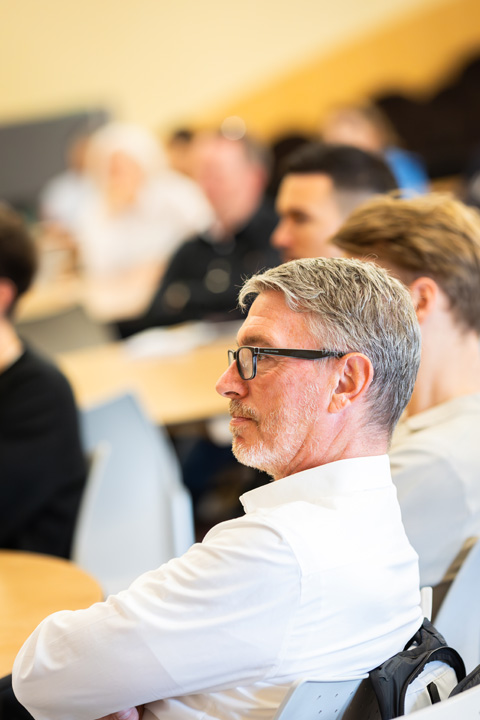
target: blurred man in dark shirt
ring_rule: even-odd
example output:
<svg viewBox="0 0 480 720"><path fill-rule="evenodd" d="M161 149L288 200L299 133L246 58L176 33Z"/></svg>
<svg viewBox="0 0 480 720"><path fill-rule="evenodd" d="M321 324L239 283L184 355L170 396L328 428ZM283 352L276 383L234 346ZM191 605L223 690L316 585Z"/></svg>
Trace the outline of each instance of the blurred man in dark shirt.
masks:
<svg viewBox="0 0 480 720"><path fill-rule="evenodd" d="M219 135L210 135L198 138L194 174L211 204L217 219L208 231L185 242L172 257L158 290L148 311L143 317L120 323L120 333L125 337L150 327L171 325L187 321L202 320L221 321L241 318L236 307L238 289L245 277L278 264L280 260L276 250L270 246L269 239L277 221L275 211L264 195L268 177L269 155L260 144L246 136L238 140L231 140Z"/></svg>

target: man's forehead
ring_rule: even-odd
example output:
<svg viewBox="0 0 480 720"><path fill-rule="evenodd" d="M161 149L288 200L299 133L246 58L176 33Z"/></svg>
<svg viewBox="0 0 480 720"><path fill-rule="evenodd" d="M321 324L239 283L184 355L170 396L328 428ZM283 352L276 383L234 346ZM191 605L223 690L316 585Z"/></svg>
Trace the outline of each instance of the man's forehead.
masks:
<svg viewBox="0 0 480 720"><path fill-rule="evenodd" d="M311 200L317 202L321 199L332 198L334 193L334 185L331 177L323 173L289 173L282 180L277 198L278 203L293 201L297 202L302 201L308 202Z"/></svg>
<svg viewBox="0 0 480 720"><path fill-rule="evenodd" d="M272 346L283 341L294 334L300 336L304 333L305 317L302 313L294 312L286 303L283 293L279 291L267 290L257 295L250 308L246 318L238 333L237 339L239 345L268 345Z"/></svg>
<svg viewBox="0 0 480 720"><path fill-rule="evenodd" d="M204 148L203 155L203 159L206 165L231 168L232 166L246 163L247 158L244 146L238 142L231 141L225 138L214 138L211 143ZM202 156L200 151L199 155Z"/></svg>

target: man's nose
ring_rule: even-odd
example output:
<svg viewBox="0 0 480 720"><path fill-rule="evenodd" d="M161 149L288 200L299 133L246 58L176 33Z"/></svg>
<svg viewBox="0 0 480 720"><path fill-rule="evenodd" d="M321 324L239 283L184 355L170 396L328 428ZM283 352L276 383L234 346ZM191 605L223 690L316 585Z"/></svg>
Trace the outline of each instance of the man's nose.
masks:
<svg viewBox="0 0 480 720"><path fill-rule="evenodd" d="M286 248L291 244L292 238L288 223L286 220L280 220L271 237L271 241L273 246L277 248Z"/></svg>
<svg viewBox="0 0 480 720"><path fill-rule="evenodd" d="M230 365L220 377L216 384L216 391L224 397L229 398L245 397L248 393L248 383L240 377L235 360Z"/></svg>

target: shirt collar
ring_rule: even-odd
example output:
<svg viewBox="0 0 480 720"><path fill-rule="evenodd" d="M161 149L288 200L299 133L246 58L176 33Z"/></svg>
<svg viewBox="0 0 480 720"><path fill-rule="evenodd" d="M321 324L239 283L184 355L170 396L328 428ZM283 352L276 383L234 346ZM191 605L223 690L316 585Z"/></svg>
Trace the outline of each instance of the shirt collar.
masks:
<svg viewBox="0 0 480 720"><path fill-rule="evenodd" d="M386 486L392 483L388 455L375 456L341 460L307 470L298 473L272 482L243 494L240 499L246 513L252 512L259 508L266 508L300 500L304 500L314 503L322 498L333 495L346 495L356 492Z"/></svg>

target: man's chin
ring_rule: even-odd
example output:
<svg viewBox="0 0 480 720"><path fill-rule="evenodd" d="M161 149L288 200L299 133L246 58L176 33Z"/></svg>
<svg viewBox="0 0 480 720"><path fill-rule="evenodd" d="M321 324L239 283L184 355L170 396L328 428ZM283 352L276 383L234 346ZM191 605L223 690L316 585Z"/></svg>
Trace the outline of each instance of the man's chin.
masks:
<svg viewBox="0 0 480 720"><path fill-rule="evenodd" d="M241 462L242 462L241 458L242 454L247 454L249 448L245 441L242 437L238 435L234 435L232 441L232 451L235 457Z"/></svg>
<svg viewBox="0 0 480 720"><path fill-rule="evenodd" d="M266 460L265 455L259 448L248 444L243 438L237 437L233 439L232 446L232 452L236 459L243 465L265 472L270 475L274 476L274 472Z"/></svg>

